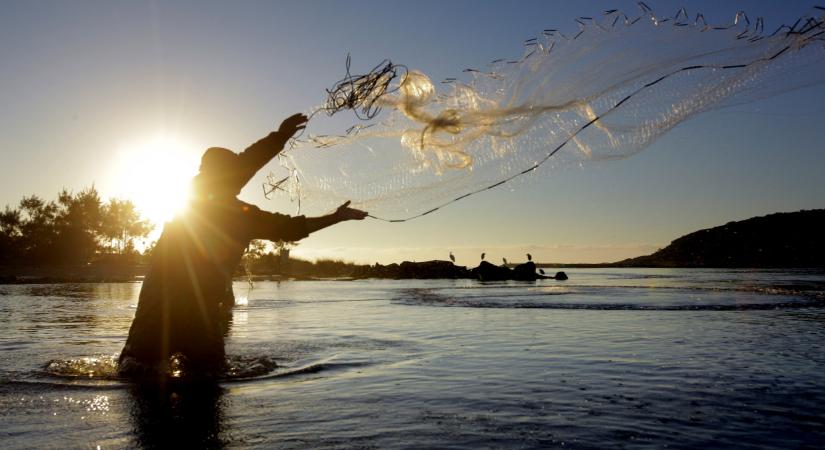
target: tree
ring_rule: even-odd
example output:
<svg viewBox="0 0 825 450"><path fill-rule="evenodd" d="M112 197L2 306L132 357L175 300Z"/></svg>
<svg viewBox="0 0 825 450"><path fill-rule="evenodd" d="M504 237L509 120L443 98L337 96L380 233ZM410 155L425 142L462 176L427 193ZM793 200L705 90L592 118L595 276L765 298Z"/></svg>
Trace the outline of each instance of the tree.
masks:
<svg viewBox="0 0 825 450"><path fill-rule="evenodd" d="M4 211L0 215L0 261L12 261L19 258L19 244L21 233L21 215L19 209L11 209L7 204Z"/></svg>
<svg viewBox="0 0 825 450"><path fill-rule="evenodd" d="M35 195L23 198L20 202L21 219L20 226L21 237L19 241L21 255L26 261L36 263L48 261L51 255L51 250L57 239L57 234L55 226L55 220L58 209L54 202L48 202Z"/></svg>
<svg viewBox="0 0 825 450"><path fill-rule="evenodd" d="M50 264L61 263L84 264L89 262L106 246L121 254L135 254L134 239L145 238L152 229L148 221L141 218L134 204L128 200L112 199L104 205L96 189L93 185L77 193L64 189L58 194L57 201L47 201L35 195L22 198L17 209L7 206L0 214L0 262L13 262L19 264Z"/></svg>
<svg viewBox="0 0 825 450"><path fill-rule="evenodd" d="M139 213L133 202L129 200L110 199L108 203L104 208L103 218L102 235L108 241L111 248L119 254L134 253L134 239L146 237L153 228L150 224L148 220L142 220Z"/></svg>
<svg viewBox="0 0 825 450"><path fill-rule="evenodd" d="M21 216L20 211L16 209L11 209L7 204L4 211L0 215L0 233L6 236L13 237L19 237L20 235Z"/></svg>
<svg viewBox="0 0 825 450"><path fill-rule="evenodd" d="M86 262L97 253L100 246L99 238L102 227L103 211L102 202L94 185L73 195L70 191L63 189L58 196L58 209L55 221L58 237L55 248L54 258L55 262Z"/></svg>

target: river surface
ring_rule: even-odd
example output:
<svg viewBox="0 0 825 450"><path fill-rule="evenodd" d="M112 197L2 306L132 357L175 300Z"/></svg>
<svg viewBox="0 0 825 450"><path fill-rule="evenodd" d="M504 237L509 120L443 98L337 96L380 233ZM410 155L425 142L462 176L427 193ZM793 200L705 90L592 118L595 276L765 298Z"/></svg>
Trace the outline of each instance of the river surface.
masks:
<svg viewBox="0 0 825 450"><path fill-rule="evenodd" d="M466 280L299 281L235 283L237 303L227 344L228 356L239 376L214 383L170 383L164 387L136 384L114 377L113 366L135 312L140 283L0 285L0 447L5 448L409 448L821 448L825 443L825 273L812 271L568 269L569 281L483 283Z"/></svg>

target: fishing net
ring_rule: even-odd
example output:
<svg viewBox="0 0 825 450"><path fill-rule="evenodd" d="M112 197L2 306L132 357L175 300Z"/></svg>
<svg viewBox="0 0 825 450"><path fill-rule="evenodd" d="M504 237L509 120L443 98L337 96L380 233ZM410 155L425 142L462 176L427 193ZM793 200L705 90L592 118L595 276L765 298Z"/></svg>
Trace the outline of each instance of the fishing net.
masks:
<svg viewBox="0 0 825 450"><path fill-rule="evenodd" d="M269 192L283 191L312 212L326 210L347 200L383 220L402 221L425 215L469 196L522 179L551 175L555 168L597 160L625 158L641 150L676 125L701 112L764 98L824 81L825 77L824 8L816 8L793 24L766 31L762 19L751 21L742 11L729 26L708 25L701 14L690 17L683 8L673 16L660 17L642 3L640 14L632 17L615 10L606 11L601 18L578 18L579 30L569 36L550 29L524 43L524 54L516 59L495 60L485 69L465 69L463 79L450 78L436 84L426 74L385 61L364 75L352 75L347 58L347 76L328 90L328 100L313 112L312 128L342 111L354 111L358 117L338 134L311 134L294 142L280 157L285 171L270 175Z"/></svg>

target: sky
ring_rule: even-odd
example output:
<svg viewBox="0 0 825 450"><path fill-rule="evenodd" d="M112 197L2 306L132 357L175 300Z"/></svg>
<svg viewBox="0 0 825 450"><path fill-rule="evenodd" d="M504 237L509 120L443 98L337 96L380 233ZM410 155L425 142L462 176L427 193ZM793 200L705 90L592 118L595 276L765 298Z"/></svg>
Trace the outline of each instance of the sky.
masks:
<svg viewBox="0 0 825 450"><path fill-rule="evenodd" d="M461 76L461 69L482 66L494 58L522 55L522 42L548 28L576 30L575 17L600 15L607 3L599 1L469 1L383 1L315 2L4 1L0 11L0 206L15 206L25 194L53 198L63 188L77 191L93 184L104 197L132 197L153 217L164 213L146 204L178 196L167 186L183 189L196 171L203 150L214 145L241 150L275 128L290 114L307 111L323 102L326 88L342 77L347 54L364 70L387 58L429 74L434 80ZM825 207L825 121L825 86L817 85L753 103L703 113L679 125L634 157L555 172L527 183L481 194L414 221L396 224L368 220L340 224L301 241L292 254L312 259L333 258L367 263L446 259L451 251L461 265L476 265L481 251L493 260L523 261L528 251L540 262L606 262L651 253L685 233L763 214ZM789 1L720 2L692 1L688 12L702 12L709 22L726 23L744 6L751 17L764 16L768 28L797 20L813 3ZM266 168L243 190L240 198L271 211L294 214L296 206L283 199L268 200L261 194ZM648 1L655 11L673 14L682 4L670 1ZM608 6L631 12L638 11L634 2L614 1Z"/></svg>

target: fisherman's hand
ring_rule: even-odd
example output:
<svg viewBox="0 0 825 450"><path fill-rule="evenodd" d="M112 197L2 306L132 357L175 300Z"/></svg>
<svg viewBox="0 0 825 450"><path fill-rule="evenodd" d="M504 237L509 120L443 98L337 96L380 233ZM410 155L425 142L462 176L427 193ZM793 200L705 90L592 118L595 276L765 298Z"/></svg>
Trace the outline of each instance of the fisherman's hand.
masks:
<svg viewBox="0 0 825 450"><path fill-rule="evenodd" d="M348 201L339 207L338 207L334 214L336 218L340 221L355 220L362 220L367 217L368 213L357 209L351 208L349 206L351 202Z"/></svg>
<svg viewBox="0 0 825 450"><path fill-rule="evenodd" d="M300 112L289 117L282 122L277 133L287 138L289 138L295 135L299 130L303 130L305 128L308 121L308 117Z"/></svg>

